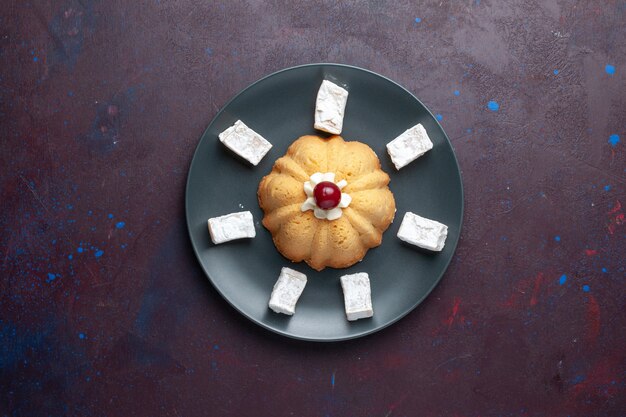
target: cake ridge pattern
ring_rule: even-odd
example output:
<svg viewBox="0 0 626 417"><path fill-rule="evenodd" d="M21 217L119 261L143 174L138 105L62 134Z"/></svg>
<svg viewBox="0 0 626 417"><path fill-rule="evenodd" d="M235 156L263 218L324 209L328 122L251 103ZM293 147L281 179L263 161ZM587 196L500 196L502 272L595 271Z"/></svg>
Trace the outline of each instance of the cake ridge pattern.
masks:
<svg viewBox="0 0 626 417"><path fill-rule="evenodd" d="M294 262L304 261L314 269L321 270L326 267L345 268L361 260L369 249L382 244L382 234L392 222L395 214L395 201L388 187L390 178L381 168L379 159L370 147L360 142L345 142L341 136L332 136L326 139L315 136L303 136L292 143L286 154L276 161L271 172L263 178L259 185L258 194L259 204L264 212L263 225L271 232L274 243L281 254ZM312 210L303 212L299 209L308 198L302 186L313 174L334 172L336 183L344 180L348 183L341 191L349 194L352 199L349 206L341 209L344 215L332 221L316 218Z"/></svg>

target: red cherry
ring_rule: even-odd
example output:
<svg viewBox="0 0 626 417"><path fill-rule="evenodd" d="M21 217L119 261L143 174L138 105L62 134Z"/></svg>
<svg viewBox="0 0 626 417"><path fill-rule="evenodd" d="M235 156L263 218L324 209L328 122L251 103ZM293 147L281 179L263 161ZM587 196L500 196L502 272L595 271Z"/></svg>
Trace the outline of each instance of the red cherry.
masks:
<svg viewBox="0 0 626 417"><path fill-rule="evenodd" d="M326 210L334 208L338 206L340 202L341 198L341 191L337 185L332 182L327 181L323 181L316 185L314 189L314 196L317 206L321 208Z"/></svg>

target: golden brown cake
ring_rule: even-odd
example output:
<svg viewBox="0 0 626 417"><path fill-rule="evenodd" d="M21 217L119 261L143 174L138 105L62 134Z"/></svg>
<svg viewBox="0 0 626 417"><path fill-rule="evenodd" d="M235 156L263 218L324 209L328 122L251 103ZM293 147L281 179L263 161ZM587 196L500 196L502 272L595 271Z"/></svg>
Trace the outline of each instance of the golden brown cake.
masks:
<svg viewBox="0 0 626 417"><path fill-rule="evenodd" d="M314 269L321 270L326 267L341 268L349 267L363 258L368 250L381 244L383 233L391 223L395 214L395 200L388 186L389 176L381 170L380 162L374 152L369 146L356 141L346 142L339 135L325 139L315 136L302 136L289 147L287 154L276 161L271 172L261 180L258 191L259 203L265 214L263 224L271 233L276 247L282 255L294 262L304 261Z"/></svg>

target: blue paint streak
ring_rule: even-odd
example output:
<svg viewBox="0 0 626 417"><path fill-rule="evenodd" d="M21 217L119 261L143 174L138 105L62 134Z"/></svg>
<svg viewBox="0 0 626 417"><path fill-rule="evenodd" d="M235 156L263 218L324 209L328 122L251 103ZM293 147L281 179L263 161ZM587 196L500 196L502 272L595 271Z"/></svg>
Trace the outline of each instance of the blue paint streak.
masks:
<svg viewBox="0 0 626 417"><path fill-rule="evenodd" d="M0 370L9 370L16 366L24 360L29 353L40 354L46 334L42 333L33 333L27 329L19 328L10 323L3 323L3 320L0 320L0 348Z"/></svg>
<svg viewBox="0 0 626 417"><path fill-rule="evenodd" d="M556 69L553 71L554 75L558 75L559 74L559 70L557 69Z"/></svg>
<svg viewBox="0 0 626 417"><path fill-rule="evenodd" d="M119 222L116 224L116 228L121 229L125 227L125 222Z"/></svg>
<svg viewBox="0 0 626 417"><path fill-rule="evenodd" d="M214 350L219 350L219 345L217 344L216 343L213 347Z"/></svg>
<svg viewBox="0 0 626 417"><path fill-rule="evenodd" d="M488 109L495 112L499 110L499 104L495 101L489 101L487 105Z"/></svg>
<svg viewBox="0 0 626 417"><path fill-rule="evenodd" d="M205 52L209 57L213 55L213 51L210 47L206 47L208 48L205 48Z"/></svg>
<svg viewBox="0 0 626 417"><path fill-rule="evenodd" d="M69 256L68 254L68 259L71 260L73 259L73 255L71 253Z"/></svg>
<svg viewBox="0 0 626 417"><path fill-rule="evenodd" d="M564 285L566 283L567 279L567 278L566 274L564 274L560 277L559 281L559 285Z"/></svg>
<svg viewBox="0 0 626 417"><path fill-rule="evenodd" d="M459 96L460 95L460 91L459 90L455 90L454 93L455 96Z"/></svg>
<svg viewBox="0 0 626 417"><path fill-rule="evenodd" d="M620 138L618 134L612 134L609 138L608 142L610 143L612 147L615 147L620 142Z"/></svg>
<svg viewBox="0 0 626 417"><path fill-rule="evenodd" d="M36 62L38 61L38 57L34 56L36 57L33 57L33 61Z"/></svg>
<svg viewBox="0 0 626 417"><path fill-rule="evenodd" d="M578 384L582 382L586 379L585 375L579 375L575 377L572 382L574 384Z"/></svg>
<svg viewBox="0 0 626 417"><path fill-rule="evenodd" d="M441 121L443 118L444 117L440 114L436 114L435 116L438 121Z"/></svg>
<svg viewBox="0 0 626 417"><path fill-rule="evenodd" d="M113 219L114 215L113 217L113 214L108 214L108 218L111 219Z"/></svg>
<svg viewBox="0 0 626 417"><path fill-rule="evenodd" d="M423 20L421 18L417 17L415 19L415 23L419 23Z"/></svg>
<svg viewBox="0 0 626 417"><path fill-rule="evenodd" d="M93 0L79 2L80 7L66 9L64 6L55 17L50 22L48 26L48 31L55 41L50 51L48 51L48 61L52 66L61 63L68 66L70 70L74 68L83 49L83 44L85 36L90 34L94 27Z"/></svg>
<svg viewBox="0 0 626 417"><path fill-rule="evenodd" d="M135 325L140 336L146 335L150 329L152 318L161 304L163 298L160 293L151 293L149 292L144 294L140 308L135 320Z"/></svg>
<svg viewBox="0 0 626 417"><path fill-rule="evenodd" d="M335 383L335 373L334 371L331 377L331 385L334 389Z"/></svg>
<svg viewBox="0 0 626 417"><path fill-rule="evenodd" d="M85 334L81 332L81 333L78 334L78 337L81 339L85 339L86 337L86 335Z"/></svg>
<svg viewBox="0 0 626 417"><path fill-rule="evenodd" d="M561 240L561 237L558 235L554 237L554 240L558 242L562 241Z"/></svg>
<svg viewBox="0 0 626 417"><path fill-rule="evenodd" d="M590 290L590 286L588 285L583 285L582 289L583 289L584 292L589 292Z"/></svg>
<svg viewBox="0 0 626 417"><path fill-rule="evenodd" d="M48 273L47 276L48 277L46 281L47 282L49 283L55 280L58 277L53 273Z"/></svg>
<svg viewBox="0 0 626 417"><path fill-rule="evenodd" d="M101 257L104 253L104 251L102 250L97 250L99 251L95 252L95 257L97 258Z"/></svg>
<svg viewBox="0 0 626 417"><path fill-rule="evenodd" d="M130 101L134 101L136 98L136 89L133 85L126 90L126 93ZM142 85L141 83L140 85Z"/></svg>
<svg viewBox="0 0 626 417"><path fill-rule="evenodd" d="M615 66L608 64L605 66L605 70L607 74L612 75L615 73Z"/></svg>
<svg viewBox="0 0 626 417"><path fill-rule="evenodd" d="M608 192L609 191L611 190L611 186L609 185L605 185L604 188L604 190Z"/></svg>
<svg viewBox="0 0 626 417"><path fill-rule="evenodd" d="M78 253L83 253L84 249L82 247L78 247L77 250Z"/></svg>
<svg viewBox="0 0 626 417"><path fill-rule="evenodd" d="M603 273L607 273L608 272L607 268L602 267L604 268L601 269Z"/></svg>

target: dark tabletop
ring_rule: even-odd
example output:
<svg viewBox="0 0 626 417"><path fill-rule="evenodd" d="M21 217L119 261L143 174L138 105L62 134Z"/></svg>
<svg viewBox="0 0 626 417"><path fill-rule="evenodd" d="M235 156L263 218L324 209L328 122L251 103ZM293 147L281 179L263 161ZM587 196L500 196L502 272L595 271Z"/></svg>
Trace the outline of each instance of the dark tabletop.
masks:
<svg viewBox="0 0 626 417"><path fill-rule="evenodd" d="M428 1L418 4L390 1L102 1L89 0L43 1L10 0L0 3L0 131L1 137L0 288L0 411L2 415L175 416L622 416L626 413L625 259L626 163L626 1L576 1ZM249 322L224 301L206 279L190 247L184 216L184 186L193 151L210 120L233 95L257 79L282 68L313 62L340 62L370 69L403 84L435 113L452 141L462 171L465 194L464 224L455 257L440 284L422 305L393 326L364 338L333 344L307 343L278 336Z"/></svg>

